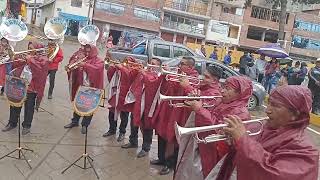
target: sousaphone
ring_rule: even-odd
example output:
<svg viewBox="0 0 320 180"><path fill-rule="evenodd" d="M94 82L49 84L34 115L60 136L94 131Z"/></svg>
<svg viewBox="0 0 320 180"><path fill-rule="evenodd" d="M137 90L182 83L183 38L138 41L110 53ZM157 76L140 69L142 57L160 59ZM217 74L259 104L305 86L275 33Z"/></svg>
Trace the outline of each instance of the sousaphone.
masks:
<svg viewBox="0 0 320 180"><path fill-rule="evenodd" d="M88 25L84 27L80 30L80 31L78 35L78 42L79 40L80 44L85 45L90 44L88 45L93 45L95 46L100 34L100 31L98 27L94 25Z"/></svg>
<svg viewBox="0 0 320 180"><path fill-rule="evenodd" d="M1 23L0 28L0 32L3 37L9 41L15 42L22 41L28 34L28 29L26 25L21 21L17 19L7 19Z"/></svg>
<svg viewBox="0 0 320 180"><path fill-rule="evenodd" d="M44 29L44 33L47 38L53 40L58 40L63 38L67 30L67 22L62 18L58 17L54 17L54 18L49 19L47 23L45 24Z"/></svg>

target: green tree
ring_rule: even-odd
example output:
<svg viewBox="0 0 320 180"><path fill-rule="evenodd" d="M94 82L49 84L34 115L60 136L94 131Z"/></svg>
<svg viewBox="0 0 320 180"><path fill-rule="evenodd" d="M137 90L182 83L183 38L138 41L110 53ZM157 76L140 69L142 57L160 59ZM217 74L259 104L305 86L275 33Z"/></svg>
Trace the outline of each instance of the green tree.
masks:
<svg viewBox="0 0 320 180"><path fill-rule="evenodd" d="M308 4L315 4L320 3L320 0L265 0L267 4L272 4L273 7L281 7L279 23L279 27L278 38L280 40L284 40L285 38L285 34L284 32L286 21L287 7L288 3ZM251 6L252 0L246 0L245 5L246 7ZM283 41L280 41L281 46L283 45Z"/></svg>

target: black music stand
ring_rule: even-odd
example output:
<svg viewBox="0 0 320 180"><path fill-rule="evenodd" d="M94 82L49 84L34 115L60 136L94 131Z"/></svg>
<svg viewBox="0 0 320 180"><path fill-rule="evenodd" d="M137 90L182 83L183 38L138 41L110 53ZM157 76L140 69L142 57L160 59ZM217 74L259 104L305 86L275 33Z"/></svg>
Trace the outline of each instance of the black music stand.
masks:
<svg viewBox="0 0 320 180"><path fill-rule="evenodd" d="M26 148L21 147L21 135L20 128L21 130L20 125L20 116L18 119L18 147L14 150L7 154L1 157L0 160L6 157L12 158L20 160L25 160L28 165L31 170L32 168L30 164L26 158L24 152L22 151L28 151L33 152L33 150ZM18 152L18 158L10 155L16 152L17 150ZM22 156L23 158L20 157Z"/></svg>
<svg viewBox="0 0 320 180"><path fill-rule="evenodd" d="M93 165L93 160L89 154L87 152L87 135L88 129L86 125L85 141L85 145L84 143L85 148L84 153L76 160L61 172L62 175L65 171L66 171L73 166L76 166L80 168L85 170L88 169L92 168L94 172L97 177L98 180L99 178L99 177L94 166ZM83 158L84 158L84 162L83 167L80 166L76 164L76 163L82 159ZM90 167L87 167L87 160L90 165Z"/></svg>

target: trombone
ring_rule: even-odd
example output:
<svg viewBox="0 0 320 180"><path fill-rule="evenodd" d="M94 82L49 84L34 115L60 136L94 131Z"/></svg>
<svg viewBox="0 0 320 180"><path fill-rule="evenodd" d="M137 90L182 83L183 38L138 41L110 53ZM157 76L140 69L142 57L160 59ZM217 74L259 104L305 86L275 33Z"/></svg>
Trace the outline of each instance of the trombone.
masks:
<svg viewBox="0 0 320 180"><path fill-rule="evenodd" d="M185 100L183 101L192 100L205 100L203 99L211 100L219 98L222 98L222 96L190 96L167 96L160 94L160 98L159 96L160 101L169 101L169 105L175 107L190 107L184 103L174 103L171 101L180 100ZM215 106L213 105L212 105L204 103L203 106L205 108L210 108Z"/></svg>
<svg viewBox="0 0 320 180"><path fill-rule="evenodd" d="M166 75L166 80L169 81L176 82L180 82L180 78L184 78L183 77L187 78L190 82L190 84L195 85L199 85L201 81L198 77L194 77L183 74L178 73L169 71L164 69L165 68L161 68L161 73L164 75Z"/></svg>
<svg viewBox="0 0 320 180"><path fill-rule="evenodd" d="M228 140L230 137L227 135L213 134L206 137L202 139L199 138L198 133L210 131L215 130L220 130L225 127L228 127L228 124L221 124L208 126L198 127L186 128L179 126L176 122L175 128L175 132L177 141L180 142L180 140L183 136L188 135L195 134L195 136L194 137L197 143L203 143L205 144L213 142ZM263 121L270 119L268 117L264 117L262 118L252 120L244 121L243 122L244 124L248 124L257 123L260 125L260 129L258 131L254 132L247 131L249 135L249 136L253 136L257 135L261 133L263 129Z"/></svg>

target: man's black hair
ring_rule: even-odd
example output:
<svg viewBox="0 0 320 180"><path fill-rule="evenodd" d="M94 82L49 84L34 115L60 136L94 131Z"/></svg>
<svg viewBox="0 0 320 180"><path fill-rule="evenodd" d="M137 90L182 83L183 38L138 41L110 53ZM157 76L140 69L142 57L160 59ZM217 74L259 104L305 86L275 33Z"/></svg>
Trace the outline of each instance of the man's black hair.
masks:
<svg viewBox="0 0 320 180"><path fill-rule="evenodd" d="M213 76L217 77L219 80L222 76L223 72L222 68L218 67L220 66L212 65L208 65L206 68L207 71Z"/></svg>
<svg viewBox="0 0 320 180"><path fill-rule="evenodd" d="M189 65L192 66L196 65L195 64L195 59L193 57L185 56L181 58L187 60Z"/></svg>
<svg viewBox="0 0 320 180"><path fill-rule="evenodd" d="M155 61L159 62L160 66L162 65L162 61L158 58L153 58L149 61L153 60L157 60Z"/></svg>

